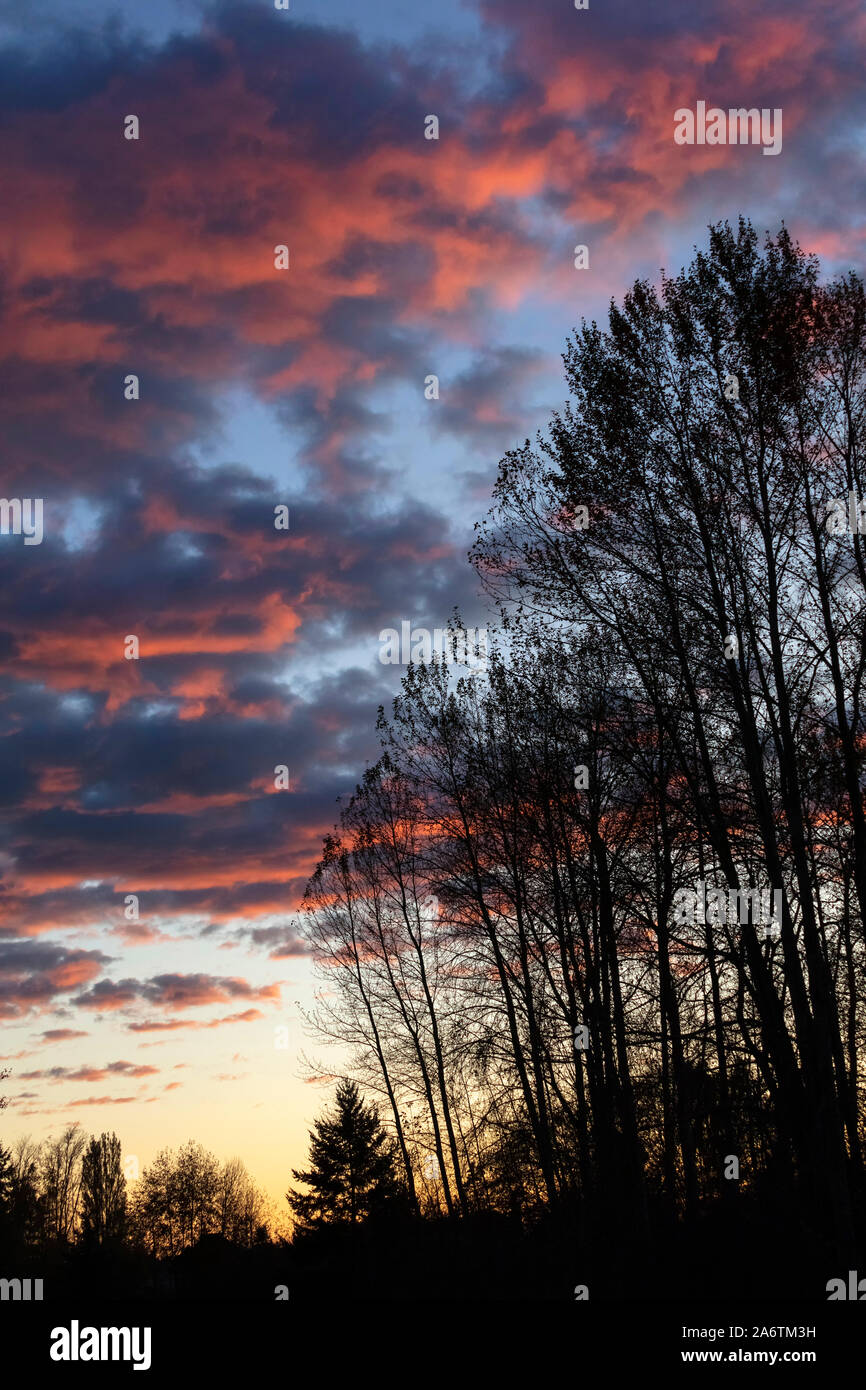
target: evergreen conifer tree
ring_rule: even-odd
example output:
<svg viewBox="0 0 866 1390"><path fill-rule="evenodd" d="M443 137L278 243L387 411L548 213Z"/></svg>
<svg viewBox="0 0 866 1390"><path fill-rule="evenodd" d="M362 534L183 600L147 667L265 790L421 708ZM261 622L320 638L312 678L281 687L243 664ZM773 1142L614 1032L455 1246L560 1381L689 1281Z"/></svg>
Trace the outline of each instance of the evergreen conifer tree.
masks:
<svg viewBox="0 0 866 1390"><path fill-rule="evenodd" d="M364 1104L355 1082L347 1079L337 1086L335 1112L316 1120L311 1133L309 1170L292 1170L292 1178L308 1187L308 1193L291 1188L286 1195L298 1225L303 1231L339 1224L354 1226L399 1203L402 1190L397 1174L394 1146L383 1128L375 1108Z"/></svg>

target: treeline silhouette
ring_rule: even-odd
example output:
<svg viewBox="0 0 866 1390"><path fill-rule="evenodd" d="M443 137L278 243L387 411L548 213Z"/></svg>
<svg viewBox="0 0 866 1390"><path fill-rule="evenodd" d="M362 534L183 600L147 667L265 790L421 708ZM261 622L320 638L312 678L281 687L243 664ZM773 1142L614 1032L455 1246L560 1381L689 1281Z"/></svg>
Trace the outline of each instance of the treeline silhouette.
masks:
<svg viewBox="0 0 866 1390"><path fill-rule="evenodd" d="M236 1157L223 1163L192 1139L177 1150L162 1150L142 1173L125 1177L131 1161L114 1132L88 1137L78 1124L68 1124L59 1136L37 1143L25 1135L0 1151L0 1301L12 1303L29 1298L80 1306L82 1299L138 1300L321 1301L352 1280L352 1298L434 1298L440 1294L520 1293L533 1241L516 1222L488 1229L469 1218L463 1225L419 1217L411 1207L397 1152L375 1106L364 1103L354 1082L338 1084L334 1114L326 1113L312 1127L309 1168L292 1173L301 1186L286 1193L292 1214L291 1233ZM535 1254L538 1291L562 1295L563 1282L542 1242ZM499 1252L495 1270L486 1269L491 1250Z"/></svg>
<svg viewBox="0 0 866 1390"><path fill-rule="evenodd" d="M7 1146L0 1144L0 1277L42 1279L45 1298L87 1293L115 1296L169 1296L178 1292L200 1297L214 1282L230 1295L235 1293L239 1268L253 1266L246 1253L284 1244L273 1210L237 1157L223 1163L193 1139L176 1150L163 1149L140 1174L122 1157L120 1140L114 1132L89 1137L78 1124L68 1124L59 1136L37 1143L25 1135Z"/></svg>
<svg viewBox="0 0 866 1390"><path fill-rule="evenodd" d="M421 1216L506 1218L551 1247L553 1264L609 1294L738 1293L822 1298L827 1279L863 1262L863 994L866 837L863 797L864 551L866 307L862 282L853 274L823 284L817 263L782 230L765 241L746 220L710 228L709 244L678 277L635 285L604 329L584 323L563 355L571 398L542 435L502 460L492 510L478 527L471 558L500 615L487 676L455 680L441 661L410 667L390 713L380 712L381 756L346 807L307 891L307 929L325 986L307 1022L314 1036L349 1048L348 1072L379 1098L395 1138L411 1206Z"/></svg>

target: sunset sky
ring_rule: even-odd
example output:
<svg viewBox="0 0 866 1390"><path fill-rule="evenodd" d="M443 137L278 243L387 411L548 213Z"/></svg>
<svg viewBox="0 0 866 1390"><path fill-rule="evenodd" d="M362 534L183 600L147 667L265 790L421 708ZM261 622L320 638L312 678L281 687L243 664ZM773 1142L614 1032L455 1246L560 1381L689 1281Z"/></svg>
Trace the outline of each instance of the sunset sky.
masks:
<svg viewBox="0 0 866 1390"><path fill-rule="evenodd" d="M831 270L864 269L865 12L856 0L725 0L724 4L519 0L330 0L201 5L192 1L0 0L2 497L45 499L43 544L0 536L0 652L2 656L0 1002L10 1102L1 1133L42 1138L74 1119L90 1132L114 1129L140 1164L193 1136L224 1158L238 1154L275 1199L306 1154L307 1128L330 1092L303 1079L302 1048L329 1070L340 1063L304 1038L298 1007L312 1002L312 972L294 913L338 804L376 755L375 711L397 691L401 669L378 662L381 628L444 626L456 604L470 625L487 621L466 551L505 450L530 438L565 397L560 352L580 317L599 318L635 279L678 270L715 220L749 214L761 232L783 221ZM697 104L783 110L783 150L768 159L758 146L677 146L673 112ZM275 505L290 507L290 531L273 529ZM124 400L126 374L140 376L140 400ZM274 767L288 765L291 789L274 790ZM126 635L140 637L141 660L124 659ZM574 245L589 246L589 270L574 269ZM124 918L125 895L139 896L140 921ZM290 269L274 269L276 244L289 245ZM426 115L439 116L439 141L424 139ZM127 114L139 116L140 139L123 138ZM440 399L425 400L425 377L439 376ZM289 1049L275 1048L275 1027L289 1026Z"/></svg>

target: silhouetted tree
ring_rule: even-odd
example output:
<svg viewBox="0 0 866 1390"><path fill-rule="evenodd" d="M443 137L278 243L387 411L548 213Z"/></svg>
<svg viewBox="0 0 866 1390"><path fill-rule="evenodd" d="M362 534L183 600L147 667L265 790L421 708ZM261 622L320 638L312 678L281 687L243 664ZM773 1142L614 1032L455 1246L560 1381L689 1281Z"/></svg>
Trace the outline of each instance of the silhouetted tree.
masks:
<svg viewBox="0 0 866 1390"><path fill-rule="evenodd" d="M197 1142L190 1140L177 1151L162 1150L144 1171L132 1194L129 1216L130 1225L135 1241L158 1258L172 1257L206 1237L218 1235L239 1245L250 1246L268 1239L267 1202L239 1159L234 1158L221 1165L216 1157Z"/></svg>
<svg viewBox="0 0 866 1390"><path fill-rule="evenodd" d="M77 1123L68 1125L57 1139L49 1139L40 1150L39 1169L40 1197L43 1205L47 1237L62 1242L71 1240L76 1229L80 1206L81 1164L87 1138Z"/></svg>
<svg viewBox="0 0 866 1390"><path fill-rule="evenodd" d="M293 1178L311 1190L305 1194L291 1187L286 1196L299 1227L304 1231L339 1224L355 1225L398 1204L403 1192L398 1180L394 1145L385 1132L375 1107L365 1105L354 1081L342 1081L337 1088L334 1114L315 1121L310 1142L310 1168L305 1171L292 1170Z"/></svg>
<svg viewBox="0 0 866 1390"><path fill-rule="evenodd" d="M101 1246L109 1241L121 1239L124 1233L126 1214L126 1180L122 1168L120 1139L114 1134L103 1133L99 1139L92 1137L82 1159L81 1198L81 1221L82 1237L86 1244Z"/></svg>
<svg viewBox="0 0 866 1390"><path fill-rule="evenodd" d="M0 1144L0 1247L5 1245L11 1233L12 1218L13 1181L14 1177L11 1151Z"/></svg>

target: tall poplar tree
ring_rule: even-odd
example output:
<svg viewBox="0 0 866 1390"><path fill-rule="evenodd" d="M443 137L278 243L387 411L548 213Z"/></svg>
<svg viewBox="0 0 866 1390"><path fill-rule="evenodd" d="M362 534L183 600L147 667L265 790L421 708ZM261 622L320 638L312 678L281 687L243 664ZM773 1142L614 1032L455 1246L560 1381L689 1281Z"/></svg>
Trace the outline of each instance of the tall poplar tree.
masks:
<svg viewBox="0 0 866 1390"><path fill-rule="evenodd" d="M81 1191L81 1211L82 1233L85 1242L101 1245L112 1239L120 1239L124 1235L126 1216L126 1182L121 1163L121 1144L116 1134L103 1133L99 1139L92 1137L82 1159Z"/></svg>

